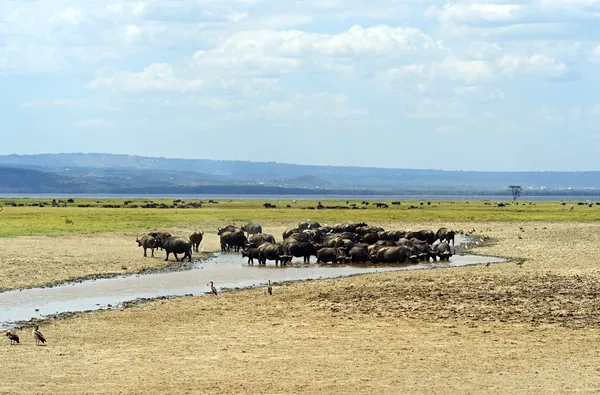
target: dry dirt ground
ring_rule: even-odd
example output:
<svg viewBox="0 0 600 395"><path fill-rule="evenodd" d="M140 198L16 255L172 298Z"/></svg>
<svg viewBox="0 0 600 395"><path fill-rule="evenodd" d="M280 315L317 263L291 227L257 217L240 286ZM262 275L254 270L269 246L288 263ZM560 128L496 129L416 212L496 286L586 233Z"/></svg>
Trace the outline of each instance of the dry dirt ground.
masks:
<svg viewBox="0 0 600 395"><path fill-rule="evenodd" d="M551 393L600 392L600 259L600 223L515 223L444 224L492 237L497 243L476 249L478 253L524 258L522 265L507 263L458 268L386 273L275 286L270 298L262 288L207 296L160 300L119 311L87 313L45 324L41 329L48 339L48 346L36 347L27 328L20 331L23 344L11 347L7 338L0 348L1 376L0 393L176 393L376 393L547 394ZM81 235L60 238L60 243L37 237L0 240L2 287L28 286L98 273L120 272L121 265L165 265L159 258L143 258L130 235ZM81 240L93 240L95 248L84 253L78 253ZM214 248L217 235L207 237L205 251ZM408 224L381 224L389 228L406 229ZM280 237L281 226L264 229ZM18 258L26 245L31 256ZM30 267L10 268L15 261ZM433 228L441 224L421 224Z"/></svg>

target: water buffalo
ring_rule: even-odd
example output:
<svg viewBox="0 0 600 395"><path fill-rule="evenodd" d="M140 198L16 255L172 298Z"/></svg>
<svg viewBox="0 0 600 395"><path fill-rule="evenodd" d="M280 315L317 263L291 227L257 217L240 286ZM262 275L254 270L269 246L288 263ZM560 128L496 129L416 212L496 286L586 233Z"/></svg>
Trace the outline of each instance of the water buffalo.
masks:
<svg viewBox="0 0 600 395"><path fill-rule="evenodd" d="M449 260L452 255L452 251L448 242L440 242L442 243L434 244L432 248L433 258L433 260L437 259L434 257L438 256L441 261L445 261Z"/></svg>
<svg viewBox="0 0 600 395"><path fill-rule="evenodd" d="M165 239L172 236L170 233L166 232L157 232L156 231L148 233L148 235L153 237L156 239L158 238ZM161 249L162 250L163 250L162 246Z"/></svg>
<svg viewBox="0 0 600 395"><path fill-rule="evenodd" d="M231 250L232 247L235 252L239 252L241 248L245 247L248 242L248 240L242 230L238 232L225 232L220 235L220 239L221 249L222 252L226 252Z"/></svg>
<svg viewBox="0 0 600 395"><path fill-rule="evenodd" d="M386 240L397 241L401 238L403 238L406 234L406 232L400 231L381 231L377 233L380 240Z"/></svg>
<svg viewBox="0 0 600 395"><path fill-rule="evenodd" d="M317 252L317 262L319 263L323 262L324 263L330 262L335 263L340 263L345 262L347 257L346 252L344 248L320 248Z"/></svg>
<svg viewBox="0 0 600 395"><path fill-rule="evenodd" d="M414 250L419 259L423 261L428 260L430 258L435 256L432 249L431 245L426 242L414 238L410 240L411 246Z"/></svg>
<svg viewBox="0 0 600 395"><path fill-rule="evenodd" d="M235 233L243 231L239 228L233 225L229 225L223 228L218 228L218 230L217 234L220 235L221 235L226 232L230 232Z"/></svg>
<svg viewBox="0 0 600 395"><path fill-rule="evenodd" d="M285 245L285 254L295 257L303 257L305 263L310 263L310 256L317 256L317 249L313 243L307 242L292 242Z"/></svg>
<svg viewBox="0 0 600 395"><path fill-rule="evenodd" d="M349 239L355 242L356 242L360 241L361 237L360 235L353 232L342 232L338 233L333 233L325 235L323 239L324 242L327 242L329 239L338 237L344 239Z"/></svg>
<svg viewBox="0 0 600 395"><path fill-rule="evenodd" d="M248 237L251 235L262 233L262 227L260 224L250 223L241 227L242 231L246 232Z"/></svg>
<svg viewBox="0 0 600 395"><path fill-rule="evenodd" d="M151 256L154 257L154 249L156 248L155 243L156 241L154 237L149 235L144 235L140 240L137 236L136 239L136 243L137 241L139 247L143 247L144 252L143 256L146 257L147 255L147 248L151 249Z"/></svg>
<svg viewBox="0 0 600 395"><path fill-rule="evenodd" d="M373 232L368 232L361 235L360 242L366 243L368 244L372 244L376 243L379 239L379 237L377 233Z"/></svg>
<svg viewBox="0 0 600 395"><path fill-rule="evenodd" d="M286 239L293 234L297 233L301 233L301 230L298 228L288 228L283 232L282 237L284 240Z"/></svg>
<svg viewBox="0 0 600 395"><path fill-rule="evenodd" d="M384 247L380 249L373 255L371 255L370 260L374 263L404 263L410 259L411 259L411 252L409 248L404 246L397 246L395 247Z"/></svg>
<svg viewBox="0 0 600 395"><path fill-rule="evenodd" d="M427 242L429 244L433 244L435 241L435 233L431 230L420 230L418 231L410 232L405 235L405 237L409 239L414 238L418 239L419 240Z"/></svg>
<svg viewBox="0 0 600 395"><path fill-rule="evenodd" d="M266 242L269 242L275 244L275 239L273 235L261 233L257 233L259 234L254 234L250 236L248 240L249 244L253 247L257 247Z"/></svg>
<svg viewBox="0 0 600 395"><path fill-rule="evenodd" d="M312 242L317 243L321 243L323 240L324 236L323 232L319 229L306 229L301 232L309 235L309 240Z"/></svg>
<svg viewBox="0 0 600 395"><path fill-rule="evenodd" d="M171 237L163 238L158 237L156 240L156 245L162 247L166 252L166 256L165 261L167 261L170 253L171 253L176 257L176 261L180 261L177 255L183 253L184 255L181 260L182 261L188 256L190 263L192 258L192 244L190 240L186 238L175 237Z"/></svg>
<svg viewBox="0 0 600 395"><path fill-rule="evenodd" d="M202 240L203 240L203 236L204 232L200 232L196 231L189 236L189 238L192 243L194 251L197 252L199 251L199 246Z"/></svg>
<svg viewBox="0 0 600 395"><path fill-rule="evenodd" d="M253 264L254 260L255 259L259 259L259 252L258 248L251 247L251 248L246 249L241 251L241 252L242 257L247 257L248 259L248 264Z"/></svg>
<svg viewBox="0 0 600 395"><path fill-rule="evenodd" d="M350 256L351 262L355 263L359 263L367 262L369 259L369 254L367 245L361 244L363 245L356 245L352 247L349 251L348 255Z"/></svg>
<svg viewBox="0 0 600 395"><path fill-rule="evenodd" d="M454 230L445 227L441 227L436 233L436 234L435 238L441 242L445 241L449 243L452 242L452 246L454 247L454 242L455 234Z"/></svg>
<svg viewBox="0 0 600 395"><path fill-rule="evenodd" d="M307 233L301 232L303 233L293 233L283 241L291 242L289 241L305 242L309 242L310 240L310 235Z"/></svg>
<svg viewBox="0 0 600 395"><path fill-rule="evenodd" d="M340 237L335 237L331 238L327 238L323 243L323 246L331 248L342 247L345 245L344 241L345 240Z"/></svg>
<svg viewBox="0 0 600 395"><path fill-rule="evenodd" d="M383 239L379 239L375 244L375 245L386 246L396 246L399 245L395 242L391 240Z"/></svg>
<svg viewBox="0 0 600 395"><path fill-rule="evenodd" d="M319 223L315 222L306 221L304 222L300 222L298 225L298 229L300 230L313 229L317 229L321 227L321 226Z"/></svg>
<svg viewBox="0 0 600 395"><path fill-rule="evenodd" d="M265 243L258 247L258 251L259 257L258 256L259 264L266 265L266 260L274 260L277 266L281 260L283 265L284 259L281 255L285 255L284 246L281 244Z"/></svg>

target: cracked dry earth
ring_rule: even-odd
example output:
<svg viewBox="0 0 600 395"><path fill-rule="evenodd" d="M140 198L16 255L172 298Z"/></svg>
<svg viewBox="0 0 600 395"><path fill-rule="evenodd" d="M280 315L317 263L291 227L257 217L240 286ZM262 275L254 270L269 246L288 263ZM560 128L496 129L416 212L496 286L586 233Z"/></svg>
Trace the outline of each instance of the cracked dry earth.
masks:
<svg viewBox="0 0 600 395"><path fill-rule="evenodd" d="M600 393L600 304L598 297L600 278L600 224L567 222L553 223L477 223L448 224L456 229L475 230L474 234L490 236L494 243L473 249L477 253L524 259L521 266L514 262L447 269L396 272L277 285L271 298L261 289L224 293L216 297L188 297L154 301L120 311L86 313L45 324L40 330L50 339L47 347L35 347L28 330L21 330L22 345L10 346L7 338L0 348L0 360L3 364L0 393L299 393L349 393L382 394L410 393L529 394ZM385 228L434 227L438 224L397 224L382 224Z"/></svg>

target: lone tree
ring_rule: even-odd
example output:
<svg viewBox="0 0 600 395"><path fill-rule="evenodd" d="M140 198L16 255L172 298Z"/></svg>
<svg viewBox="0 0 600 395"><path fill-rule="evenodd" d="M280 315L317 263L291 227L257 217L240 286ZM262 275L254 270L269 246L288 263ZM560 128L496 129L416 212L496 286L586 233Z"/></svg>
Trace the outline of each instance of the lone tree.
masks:
<svg viewBox="0 0 600 395"><path fill-rule="evenodd" d="M522 187L518 185L512 185L508 187L511 189L513 200L514 202L520 195L522 191Z"/></svg>

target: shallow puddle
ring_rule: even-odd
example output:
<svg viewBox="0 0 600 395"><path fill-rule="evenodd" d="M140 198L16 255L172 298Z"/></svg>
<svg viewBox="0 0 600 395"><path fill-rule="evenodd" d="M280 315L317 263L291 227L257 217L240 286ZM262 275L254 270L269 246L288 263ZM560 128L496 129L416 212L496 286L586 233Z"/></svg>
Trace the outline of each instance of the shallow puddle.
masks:
<svg viewBox="0 0 600 395"><path fill-rule="evenodd" d="M213 258L197 263L192 270L141 275L133 275L71 283L55 287L18 290L0 293L0 329L8 329L18 322L60 313L102 309L119 307L120 303L137 299L190 294L201 295L209 290L208 282L212 280L217 288L240 288L263 285L270 279L272 283L287 281L338 277L366 273L462 266L491 262L505 262L503 258L472 255L454 255L449 262L385 265L359 264L312 264L294 263L287 266L280 267L269 261L266 266L248 265L246 259L237 254L218 254Z"/></svg>

